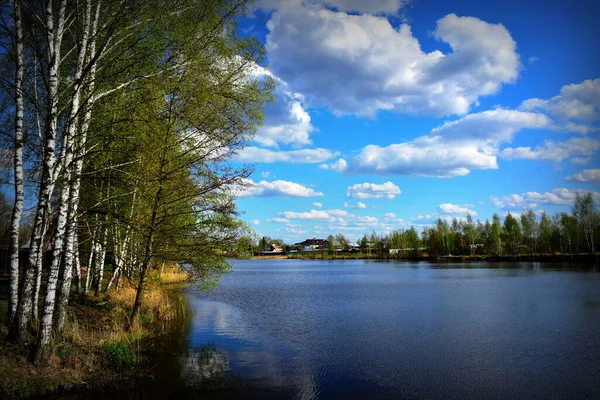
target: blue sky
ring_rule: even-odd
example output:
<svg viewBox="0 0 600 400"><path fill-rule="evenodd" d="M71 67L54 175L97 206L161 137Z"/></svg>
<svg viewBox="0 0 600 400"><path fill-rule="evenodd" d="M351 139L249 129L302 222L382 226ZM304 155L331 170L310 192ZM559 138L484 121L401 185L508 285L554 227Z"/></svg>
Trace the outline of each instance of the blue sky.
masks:
<svg viewBox="0 0 600 400"><path fill-rule="evenodd" d="M258 76L272 76L278 83L276 102L265 107L265 123L250 146L237 155L236 162L255 163L256 170L237 202L244 219L260 234L294 243L307 238L342 233L354 240L371 231L384 232L414 225L419 228L441 218L464 218L468 213L483 221L494 214L519 213L529 209L551 212L569 211L576 191L592 191L600 201L600 39L600 4L592 1L507 1L495 3L478 1L388 0L372 1L352 0L259 0L242 24L242 31L254 34L264 42L268 52L268 65L257 69Z"/></svg>

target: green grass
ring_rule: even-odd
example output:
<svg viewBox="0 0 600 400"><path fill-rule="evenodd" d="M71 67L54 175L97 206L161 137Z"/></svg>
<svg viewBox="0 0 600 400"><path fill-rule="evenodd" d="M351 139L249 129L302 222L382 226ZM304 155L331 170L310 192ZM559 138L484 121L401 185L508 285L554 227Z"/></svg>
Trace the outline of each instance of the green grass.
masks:
<svg viewBox="0 0 600 400"><path fill-rule="evenodd" d="M130 346L129 344L118 341L107 343L101 346L106 358L106 366L111 369L120 370L133 366L138 362L139 358Z"/></svg>

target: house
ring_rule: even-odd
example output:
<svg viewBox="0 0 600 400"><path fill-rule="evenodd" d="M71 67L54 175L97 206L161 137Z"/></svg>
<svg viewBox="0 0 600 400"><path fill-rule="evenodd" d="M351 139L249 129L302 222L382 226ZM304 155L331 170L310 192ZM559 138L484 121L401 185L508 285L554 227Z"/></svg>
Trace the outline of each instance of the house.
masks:
<svg viewBox="0 0 600 400"><path fill-rule="evenodd" d="M329 244L328 240L324 239L313 238L311 239L307 239L302 242L295 243L292 247L303 251L311 251L324 249L328 249Z"/></svg>
<svg viewBox="0 0 600 400"><path fill-rule="evenodd" d="M284 247L275 243L271 243L268 247L264 249L259 251L260 256L261 255L265 255L282 254L284 253Z"/></svg>

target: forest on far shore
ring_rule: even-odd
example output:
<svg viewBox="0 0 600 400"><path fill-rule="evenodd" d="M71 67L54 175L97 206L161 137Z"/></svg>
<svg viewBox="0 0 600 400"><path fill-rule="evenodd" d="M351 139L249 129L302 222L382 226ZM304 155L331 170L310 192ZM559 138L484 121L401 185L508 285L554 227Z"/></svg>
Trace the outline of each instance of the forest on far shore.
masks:
<svg viewBox="0 0 600 400"><path fill-rule="evenodd" d="M492 221L475 221L470 214L465 218L439 219L432 225L423 227L420 233L413 225L408 229L397 229L385 234L380 234L374 231L370 234L366 233L355 243L342 234L330 234L326 240L314 246L314 250L349 253L354 252L376 256L419 257L425 254L429 257L458 256L474 256L481 255L504 258L516 258L520 256L551 255L572 256L583 253L595 255L600 245L600 210L591 192L576 194L574 204L570 213L563 212L551 215L544 211L539 214L531 210L514 216L509 212L503 219L497 214L493 215ZM285 243L280 239L274 239L267 237L258 238L256 234L247 234L237 240L233 253L239 256L254 254L271 249L274 244L282 247L285 252L296 251L303 252L303 248Z"/></svg>

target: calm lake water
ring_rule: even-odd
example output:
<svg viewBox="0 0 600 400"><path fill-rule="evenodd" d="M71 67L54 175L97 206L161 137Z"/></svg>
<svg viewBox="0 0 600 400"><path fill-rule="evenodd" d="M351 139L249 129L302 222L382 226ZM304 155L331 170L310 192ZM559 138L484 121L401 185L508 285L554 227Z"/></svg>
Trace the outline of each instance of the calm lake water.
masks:
<svg viewBox="0 0 600 400"><path fill-rule="evenodd" d="M191 311L176 346L164 357L154 384L130 394L146 398L183 397L227 397L288 398L499 399L600 398L600 272L575 272L557 265L533 263L511 264L438 264L399 262L272 260L243 260L235 262L234 271L223 278L214 291L205 294L188 288L185 292Z"/></svg>

